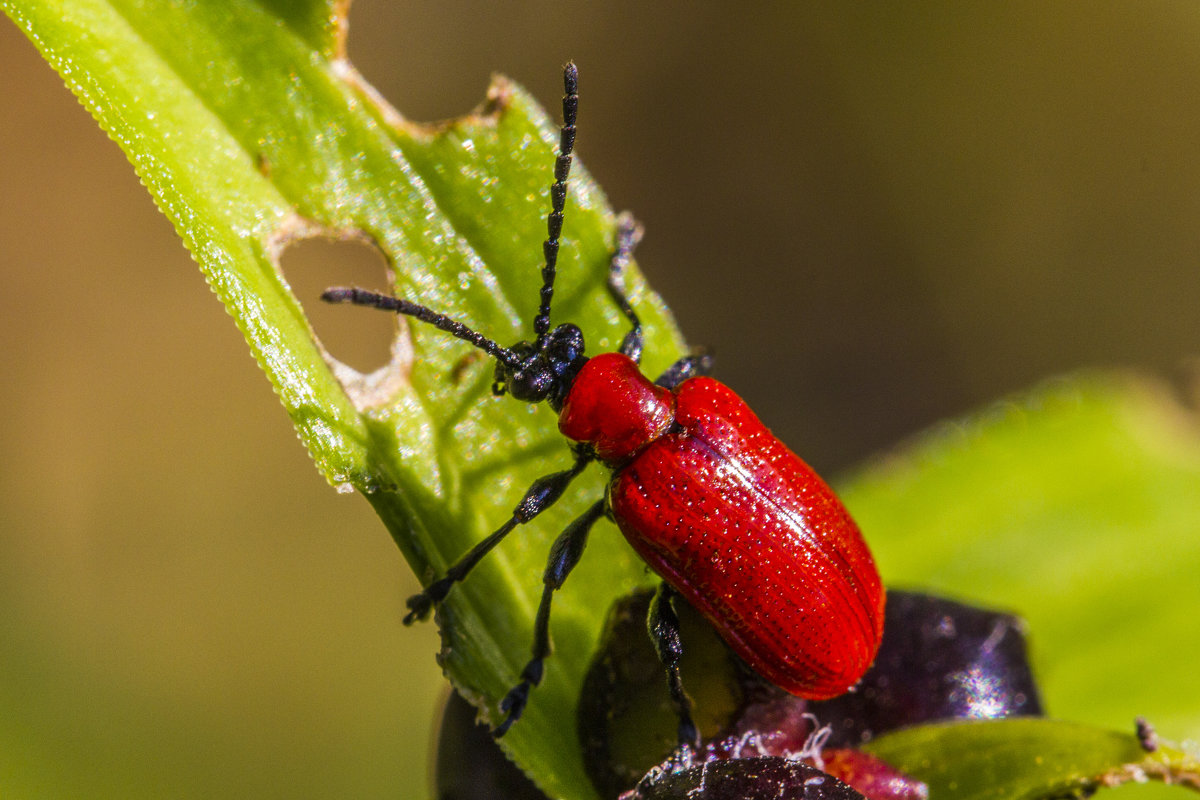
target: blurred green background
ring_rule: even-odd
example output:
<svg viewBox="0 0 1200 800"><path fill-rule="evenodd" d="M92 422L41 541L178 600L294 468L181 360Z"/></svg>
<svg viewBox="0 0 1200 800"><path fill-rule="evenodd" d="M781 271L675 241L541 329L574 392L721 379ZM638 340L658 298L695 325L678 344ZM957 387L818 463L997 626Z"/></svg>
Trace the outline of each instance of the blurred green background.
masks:
<svg viewBox="0 0 1200 800"><path fill-rule="evenodd" d="M751 14L729 3L398 3L358 0L351 11L350 56L361 72L409 119L452 117L478 104L493 70L525 83L556 115L563 60L581 65L580 154L617 207L633 209L648 228L638 259L693 341L716 348L719 375L743 394L783 439L821 470L832 474L932 423L1076 366L1133 365L1179 380L1192 374L1200 336L1200 7L1193 3L781 5ZM402 629L402 601L416 586L386 533L359 497L337 495L316 473L237 332L125 161L11 23L0 24L0 271L0 445L0 789L6 797L426 797L430 739L442 689L433 628ZM380 268L354 249L310 244L284 259L290 280L309 305L322 286ZM382 360L386 326L373 341L320 315L316 327L351 364Z"/></svg>

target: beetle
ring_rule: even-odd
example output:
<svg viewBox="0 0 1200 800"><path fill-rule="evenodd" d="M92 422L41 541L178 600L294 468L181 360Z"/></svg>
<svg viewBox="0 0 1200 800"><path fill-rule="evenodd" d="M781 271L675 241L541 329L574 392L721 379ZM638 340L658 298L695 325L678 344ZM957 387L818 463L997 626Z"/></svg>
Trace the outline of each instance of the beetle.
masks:
<svg viewBox="0 0 1200 800"><path fill-rule="evenodd" d="M532 688L540 682L550 650L549 623L552 597L581 557L591 528L602 516L611 518L638 554L663 580L650 606L647 627L665 669L682 744L700 741L678 670L683 649L673 602L680 597L698 609L732 648L753 670L790 693L813 699L831 698L848 690L870 666L881 641L885 592L870 552L857 526L828 484L772 434L733 391L708 375L712 360L702 352L683 356L653 382L640 371L643 329L625 294L623 275L642 228L627 214L620 215L606 288L631 327L617 351L586 357L582 330L568 321L550 329L551 308L577 120L577 68L569 62L564 69L563 121L555 163L539 305L533 324L534 338L506 348L460 322L411 301L357 288L330 288L323 300L372 307L416 318L475 346L496 360L493 393L533 404L546 402L557 413L560 432L569 440L575 464L534 481L507 521L407 603L406 625L424 618L473 567L518 525L526 524L559 499L573 479L593 460L612 470L607 492L561 533L551 547L536 617L531 658L499 707L506 716L492 732L501 737L522 714Z"/></svg>

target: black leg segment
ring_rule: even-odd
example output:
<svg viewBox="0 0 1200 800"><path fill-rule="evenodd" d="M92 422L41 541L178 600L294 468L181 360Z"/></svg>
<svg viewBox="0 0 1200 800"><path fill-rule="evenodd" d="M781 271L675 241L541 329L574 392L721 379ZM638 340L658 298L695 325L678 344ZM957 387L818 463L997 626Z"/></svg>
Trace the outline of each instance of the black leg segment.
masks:
<svg viewBox="0 0 1200 800"><path fill-rule="evenodd" d="M616 237L616 248L611 258L607 286L610 294L624 315L631 324L631 329L623 339L619 351L636 362L640 362L644 339L640 321L627 299L624 275L634 249L643 236L643 228L627 211L618 216L618 227Z"/></svg>
<svg viewBox="0 0 1200 800"><path fill-rule="evenodd" d="M648 632L660 660L666 671L669 692L679 720L678 730L679 744L698 748L700 744L699 732L691 716L692 702L684 690L680 676L679 665L683 652L679 628L679 620L671 602L679 595L664 581L656 592L650 604L647 622Z"/></svg>
<svg viewBox="0 0 1200 800"><path fill-rule="evenodd" d="M655 384L664 388L673 389L685 380L691 377L710 374L714 360L711 354L701 351L683 357L670 366L656 379Z"/></svg>
<svg viewBox="0 0 1200 800"><path fill-rule="evenodd" d="M519 524L527 523L559 499L569 484L590 461L590 457L577 454L575 463L570 469L544 476L535 481L515 508L512 517L497 530L475 546L457 562L449 568L443 577L433 582L422 592L409 598L406 604L409 610L403 621L406 626L427 618L432 608L444 599L453 585L464 579L480 560Z"/></svg>
<svg viewBox="0 0 1200 800"><path fill-rule="evenodd" d="M591 527L605 514L606 501L602 500L592 505L585 513L572 522L553 544L543 578L544 587L535 623L532 657L522 671L520 683L509 691L501 703L500 708L508 716L493 730L493 735L499 739L519 719L524 710L531 689L540 683L544 667L544 660L550 654L549 620L553 593L561 587L583 553Z"/></svg>

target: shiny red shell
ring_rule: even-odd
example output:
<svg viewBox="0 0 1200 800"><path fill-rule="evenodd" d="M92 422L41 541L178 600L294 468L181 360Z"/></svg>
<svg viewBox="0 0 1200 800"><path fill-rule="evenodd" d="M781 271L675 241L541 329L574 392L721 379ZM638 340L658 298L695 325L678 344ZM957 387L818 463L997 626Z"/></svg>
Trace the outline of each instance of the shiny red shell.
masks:
<svg viewBox="0 0 1200 800"><path fill-rule="evenodd" d="M594 356L584 365L564 401L558 427L568 438L591 445L600 459L614 470L609 488L610 509L622 533L649 566L707 618L734 651L758 673L792 694L812 699L835 697L853 686L873 661L882 636L885 593L872 557L855 523L829 486L770 432L734 392L715 379L694 376L671 391L652 384L629 358L616 352Z"/></svg>

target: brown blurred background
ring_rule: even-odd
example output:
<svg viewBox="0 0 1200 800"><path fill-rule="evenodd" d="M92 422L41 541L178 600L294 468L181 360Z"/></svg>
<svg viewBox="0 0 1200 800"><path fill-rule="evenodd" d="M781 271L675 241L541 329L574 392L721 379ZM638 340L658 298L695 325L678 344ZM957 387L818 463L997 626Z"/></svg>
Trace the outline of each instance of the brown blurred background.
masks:
<svg viewBox="0 0 1200 800"><path fill-rule="evenodd" d="M933 422L1078 366L1133 365L1177 377L1200 343L1200 7L1193 3L785 4L750 15L733 3L409 3L357 0L351 18L350 53L361 72L412 120L448 118L476 105L493 70L515 77L557 113L561 62L572 57L582 68L579 152L617 207L633 209L648 227L639 262L693 341L715 347L720 376L741 392L783 439L825 472L835 472ZM401 629L402 600L415 586L386 533L361 499L336 495L316 473L236 330L122 157L10 23L0 23L0 270L0 446L0 793L14 797L423 797L434 710L442 690L432 629ZM315 250L287 265L304 293L330 282L342 254Z"/></svg>

